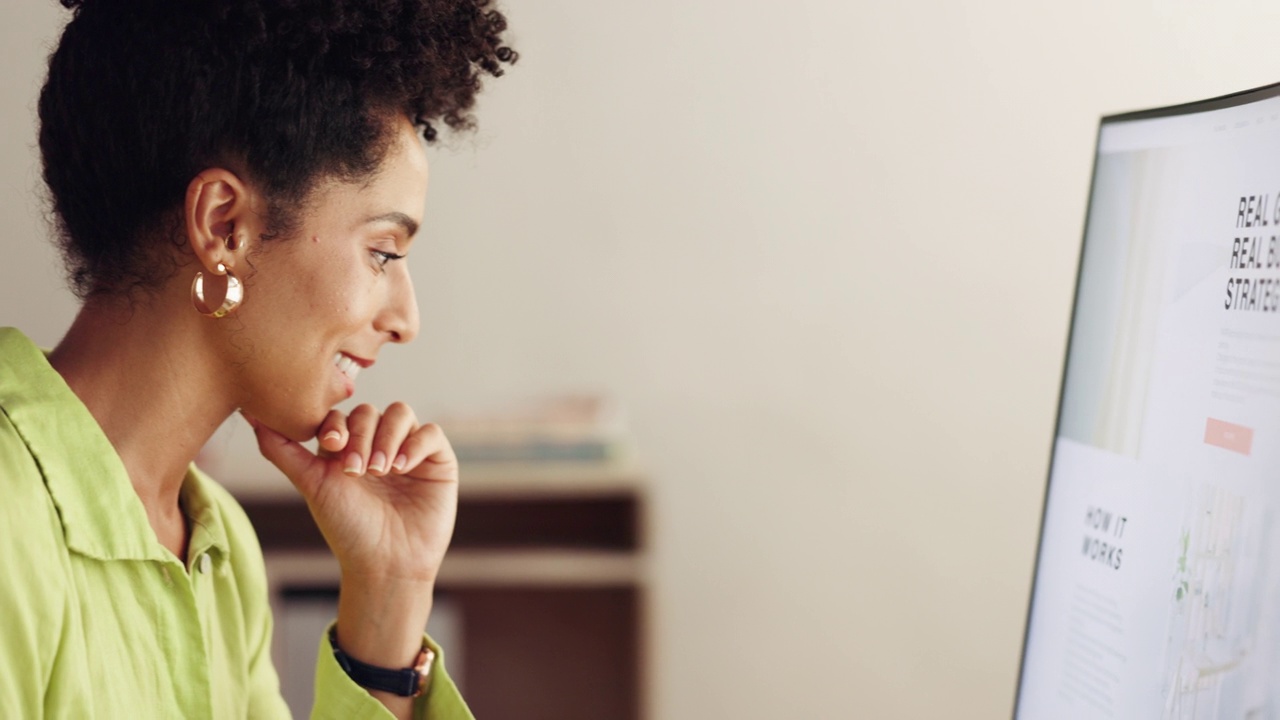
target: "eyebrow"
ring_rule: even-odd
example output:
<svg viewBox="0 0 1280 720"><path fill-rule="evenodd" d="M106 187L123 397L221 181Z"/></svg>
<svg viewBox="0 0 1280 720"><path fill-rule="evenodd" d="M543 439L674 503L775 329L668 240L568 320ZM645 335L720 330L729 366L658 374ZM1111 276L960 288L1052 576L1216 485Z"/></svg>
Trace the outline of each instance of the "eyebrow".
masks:
<svg viewBox="0 0 1280 720"><path fill-rule="evenodd" d="M410 238L416 235L419 228L418 222L402 212L390 212L366 218L362 224L371 224L379 222L392 222L402 226Z"/></svg>

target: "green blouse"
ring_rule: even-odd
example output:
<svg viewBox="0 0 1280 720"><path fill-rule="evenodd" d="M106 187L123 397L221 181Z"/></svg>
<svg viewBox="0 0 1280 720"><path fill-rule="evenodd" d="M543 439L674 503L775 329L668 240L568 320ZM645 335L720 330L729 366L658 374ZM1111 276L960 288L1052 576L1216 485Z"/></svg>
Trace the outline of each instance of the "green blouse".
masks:
<svg viewBox="0 0 1280 720"><path fill-rule="evenodd" d="M0 718L100 720L106 718L273 719L289 717L270 656L272 625L262 553L254 531L242 509L226 490L191 465L180 494L192 531L185 563L159 544L117 453L85 406L50 365L42 351L17 329L0 327L0 650ZM313 718L392 718L386 707L353 682L336 663L325 636L320 639ZM415 705L415 716L432 720L472 720L472 716L446 672L438 646L430 689Z"/></svg>

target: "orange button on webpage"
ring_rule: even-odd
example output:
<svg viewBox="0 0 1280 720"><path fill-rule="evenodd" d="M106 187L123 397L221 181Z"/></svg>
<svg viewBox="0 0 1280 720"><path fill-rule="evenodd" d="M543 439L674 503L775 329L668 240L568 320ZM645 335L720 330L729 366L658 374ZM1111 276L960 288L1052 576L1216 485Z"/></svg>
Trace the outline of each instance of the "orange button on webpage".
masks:
<svg viewBox="0 0 1280 720"><path fill-rule="evenodd" d="M1245 455L1250 455L1254 430L1250 428L1214 418L1208 418L1205 431L1204 443Z"/></svg>

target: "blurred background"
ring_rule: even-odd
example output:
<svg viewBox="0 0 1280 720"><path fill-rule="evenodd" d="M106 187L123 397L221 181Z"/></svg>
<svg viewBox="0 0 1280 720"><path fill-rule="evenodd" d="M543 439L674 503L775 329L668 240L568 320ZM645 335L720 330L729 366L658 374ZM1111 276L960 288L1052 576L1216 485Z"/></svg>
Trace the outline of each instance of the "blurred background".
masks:
<svg viewBox="0 0 1280 720"><path fill-rule="evenodd" d="M455 593L441 604L442 634L476 632L477 617L518 617L531 588L623 589L609 612L547 610L558 632L571 634L574 617L621 629L617 649L626 679L594 691L624 697L624 718L1005 718L1012 707L1097 121L1102 114L1190 101L1280 81L1275 3L1118 0L1076 3L812 0L786 2L505 0L520 63L480 98L479 131L433 148L427 222L412 259L424 328L415 346L388 349L376 369L361 376L358 401L409 401L422 417L453 418L482 438L497 425L510 437L547 439L519 423L544 421L567 404L581 411L567 435L587 456L477 461L471 499L492 525L450 572ZM0 8L0 224L0 324L18 326L46 347L56 343L75 311L44 221L34 146L34 99L64 12L51 0L27 0ZM228 426L210 451L217 476L246 498L283 498L288 489L258 460L245 428ZM593 534L508 553L500 547L504 516L569 528L601 498L617 503ZM302 564L276 566L300 604L324 597ZM457 658L481 718L479 665L464 636ZM533 664L573 650L534 646ZM577 510L542 513L547 496ZM504 658L501 644L476 651Z"/></svg>

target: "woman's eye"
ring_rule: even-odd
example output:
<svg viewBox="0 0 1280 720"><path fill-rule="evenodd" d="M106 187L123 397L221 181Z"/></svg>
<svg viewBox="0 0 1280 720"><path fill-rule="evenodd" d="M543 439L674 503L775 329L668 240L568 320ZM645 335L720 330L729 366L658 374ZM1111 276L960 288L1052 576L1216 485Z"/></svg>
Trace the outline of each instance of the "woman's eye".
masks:
<svg viewBox="0 0 1280 720"><path fill-rule="evenodd" d="M372 253L375 259L375 263L379 269L385 268L388 263L394 260L404 259L405 255L396 254L377 250L373 250Z"/></svg>

